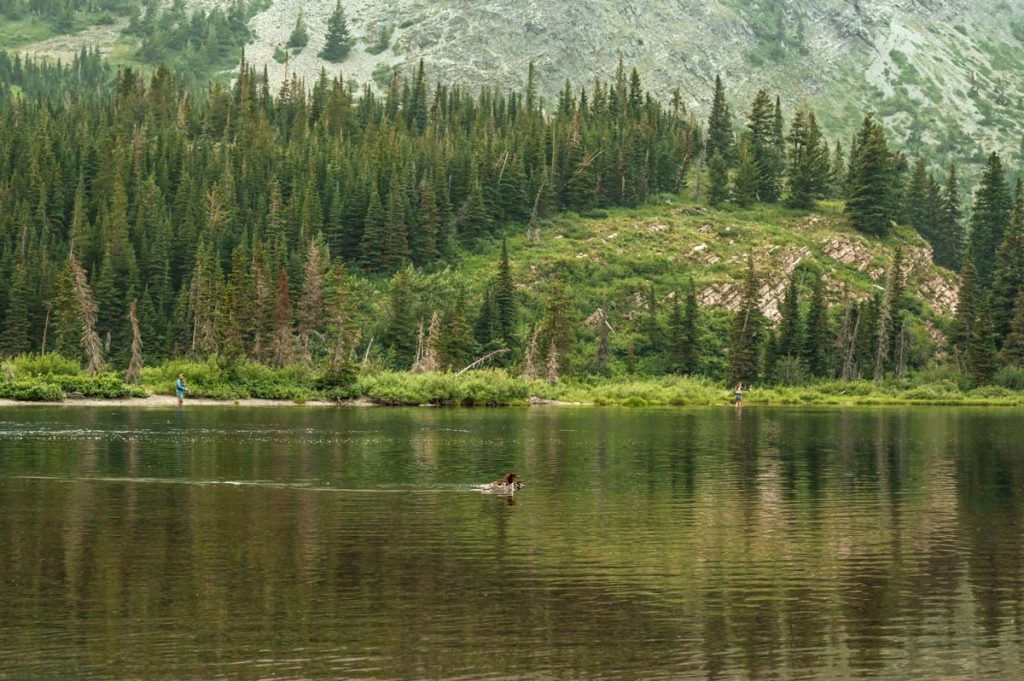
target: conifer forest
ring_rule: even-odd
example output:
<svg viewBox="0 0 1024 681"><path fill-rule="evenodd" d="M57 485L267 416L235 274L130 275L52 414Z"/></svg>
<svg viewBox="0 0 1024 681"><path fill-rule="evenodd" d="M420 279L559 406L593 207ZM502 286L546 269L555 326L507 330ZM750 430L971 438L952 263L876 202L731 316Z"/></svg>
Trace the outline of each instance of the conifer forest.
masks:
<svg viewBox="0 0 1024 681"><path fill-rule="evenodd" d="M891 142L872 113L850 122L847 139L826 139L813 113L763 90L750 102L733 102L719 77L710 112L689 111L679 90L663 100L645 89L639 72L620 62L611 82L568 83L556 99L541 98L531 69L521 91L476 90L432 80L423 66L393 75L383 90L323 75L312 83L294 77L272 89L264 71L241 60L235 78L200 86L186 73L163 65L149 71L110 67L96 51L84 50L67 65L0 52L0 356L11 358L55 353L93 375L116 372L137 381L143 368L176 361L212 362L219 366L303 367L328 385L342 385L372 371L455 372L478 367L549 382L690 375L720 384L789 385L825 381L883 381L923 374L969 386L1020 387L1024 355L1024 189L996 152L968 186L952 157L939 166ZM703 301L705 274L699 265L673 264L669 283L641 282L631 303L605 301L585 268L525 261L568 221L585 236L590 220L653 210L670 205L712 222L751 212L771 230L796 217L829 212L840 227L888 247L871 294L849 295L816 266L796 267L771 319L765 314L763 254L747 248L729 269L739 295L731 309ZM957 302L952 316L931 315L907 281L907 250L923 238L935 264L957 277Z"/></svg>

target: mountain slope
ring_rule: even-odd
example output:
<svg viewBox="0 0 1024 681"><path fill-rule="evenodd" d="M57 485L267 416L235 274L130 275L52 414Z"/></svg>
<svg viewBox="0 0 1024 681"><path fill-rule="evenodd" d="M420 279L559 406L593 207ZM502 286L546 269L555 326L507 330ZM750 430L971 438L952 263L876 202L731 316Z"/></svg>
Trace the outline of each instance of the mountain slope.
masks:
<svg viewBox="0 0 1024 681"><path fill-rule="evenodd" d="M479 84L522 87L529 62L535 63L543 91L551 96L568 80L576 86L612 76L619 55L638 68L647 85L663 95L680 86L686 104L703 115L709 103L712 79L717 72L725 77L738 114L742 114L757 87L779 91L787 102L810 101L832 134L849 133L864 111L876 109L897 137L934 146L940 154L976 155L978 147L1017 152L1020 140L1018 104L1024 96L1024 81L1017 76L1024 64L1024 5L996 0L852 0L754 2L747 0L699 0L538 2L534 1L399 0L390 3L350 0L344 4L358 43L347 63L329 68L362 82L391 68L408 66L423 58L435 77ZM250 51L252 61L272 63L273 48L284 44L301 6L311 31L311 45L287 65L289 70L312 78L325 64L316 57L333 0L276 0L250 23L258 39ZM374 56L365 49L379 40L390 32L389 48ZM285 65L274 65L275 76L283 76Z"/></svg>
<svg viewBox="0 0 1024 681"><path fill-rule="evenodd" d="M317 57L335 0L268 0L268 6L249 21L256 40L246 49L250 63L266 64L275 83L290 74L314 79L323 67L354 82L384 82L393 68L409 68L422 58L435 79L457 79L472 86L522 87L529 63L535 63L542 91L551 98L569 80L576 88L612 76L619 57L639 70L647 86L663 97L679 86L686 104L702 118L707 113L713 77L719 72L725 79L739 120L757 88L780 93L789 106L807 101L831 135L849 136L865 111L877 111L891 133L942 166L949 157L978 164L991 149L1021 157L1020 108L1024 95L1024 4L999 0L578 0L572 3L531 0L345 0L343 4L356 45L343 65L328 64ZM81 45L100 45L117 58L133 40L108 26L20 46L25 51L68 57ZM301 9L309 29L310 45L284 63L276 61ZM190 9L228 7L235 0L186 0Z"/></svg>

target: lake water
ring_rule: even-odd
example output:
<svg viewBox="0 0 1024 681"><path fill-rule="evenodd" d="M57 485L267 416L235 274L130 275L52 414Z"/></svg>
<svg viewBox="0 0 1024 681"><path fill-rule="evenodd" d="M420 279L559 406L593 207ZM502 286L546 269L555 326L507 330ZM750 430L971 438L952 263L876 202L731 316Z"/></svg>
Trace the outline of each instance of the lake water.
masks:
<svg viewBox="0 0 1024 681"><path fill-rule="evenodd" d="M185 410L27 407L0 411L0 679L908 679L1024 678L1024 412L1012 410L576 409L438 410L194 407ZM512 500L471 489L510 470L527 484Z"/></svg>

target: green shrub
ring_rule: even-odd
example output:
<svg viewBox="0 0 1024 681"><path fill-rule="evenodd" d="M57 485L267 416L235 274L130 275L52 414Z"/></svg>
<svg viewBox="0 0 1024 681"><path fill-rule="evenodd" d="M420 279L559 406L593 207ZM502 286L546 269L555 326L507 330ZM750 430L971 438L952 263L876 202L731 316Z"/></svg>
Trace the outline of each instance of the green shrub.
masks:
<svg viewBox="0 0 1024 681"><path fill-rule="evenodd" d="M67 358L55 352L43 354L32 353L18 355L11 360L12 369L16 377L35 377L59 375L76 376L81 374L82 370L78 361Z"/></svg>
<svg viewBox="0 0 1024 681"><path fill-rule="evenodd" d="M147 393L141 386L125 384L119 374L103 374L94 377L82 375L76 376L54 376L49 381L58 386L65 396L103 398L112 399L134 397L146 397Z"/></svg>
<svg viewBox="0 0 1024 681"><path fill-rule="evenodd" d="M945 390L940 386L918 386L900 394L901 399L929 402L941 402L950 401L951 399L962 400L964 396L958 391L952 392Z"/></svg>
<svg viewBox="0 0 1024 681"><path fill-rule="evenodd" d="M396 406L403 405L416 405L428 402L428 397L413 375L391 372L384 372L371 376L361 377L357 384L358 393L379 404Z"/></svg>
<svg viewBox="0 0 1024 681"><path fill-rule="evenodd" d="M410 405L431 404L439 406L498 406L524 404L529 400L531 384L523 379L509 377L504 370L481 370L459 375L448 373L433 373L415 374L384 372L361 377L355 384L355 392L379 404L390 405Z"/></svg>
<svg viewBox="0 0 1024 681"><path fill-rule="evenodd" d="M953 364L940 364L915 372L910 379L911 383L915 385L932 385L940 382L954 385L958 391L966 391L970 389L972 384L971 379L963 373Z"/></svg>
<svg viewBox="0 0 1024 681"><path fill-rule="evenodd" d="M1005 387L994 385L985 385L974 389L968 393L968 397L975 399L982 399L986 400L995 399L1005 399L1014 397L1013 393Z"/></svg>
<svg viewBox="0 0 1024 681"><path fill-rule="evenodd" d="M996 385L1012 390L1020 391L1024 391L1024 367L1008 366L1000 369L996 374L993 380Z"/></svg>
<svg viewBox="0 0 1024 681"><path fill-rule="evenodd" d="M326 391L342 391L353 389L358 379L359 372L357 367L353 363L345 362L340 366L328 369L315 380L315 386L317 390Z"/></svg>
<svg viewBox="0 0 1024 681"><path fill-rule="evenodd" d="M59 386L52 383L44 382L34 379L22 379L20 380L0 382L0 398L12 399L22 401L60 401L65 397Z"/></svg>

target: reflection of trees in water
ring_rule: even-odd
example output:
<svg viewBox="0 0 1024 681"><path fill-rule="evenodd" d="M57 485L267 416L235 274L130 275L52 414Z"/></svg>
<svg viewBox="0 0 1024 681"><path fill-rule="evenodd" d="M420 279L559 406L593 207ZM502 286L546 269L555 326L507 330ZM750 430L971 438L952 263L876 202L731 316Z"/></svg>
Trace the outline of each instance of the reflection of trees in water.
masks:
<svg viewBox="0 0 1024 681"><path fill-rule="evenodd" d="M984 645L994 646L1004 643L1008 627L1012 627L1016 635L1020 635L1024 601L1024 549L1022 545L1022 496L1024 492L1024 460L1021 455L1019 413L990 413L981 427L965 428L961 435L964 446L958 458L957 490L959 498L961 532L958 540L968 548L968 579L972 593L978 604L978 619L985 635Z"/></svg>
<svg viewBox="0 0 1024 681"><path fill-rule="evenodd" d="M274 440L249 443L233 453L228 444L178 438L158 455L130 437L114 443L84 440L60 461L78 476L141 475L166 465L180 477L208 478L229 472L356 481L367 486L416 472L417 480L448 479L459 464L482 468L522 463L528 484L515 507L493 497L458 493L346 494L279 488L80 482L62 485L0 481L0 489L19 511L0 518L0 619L21 623L20 636L42 636L59 623L75 657L115 676L197 677L236 673L234 663L263 658L291 675L343 675L358 653L383 676L416 678L494 671L494 650L518 650L508 674L570 670L577 676L637 676L636 671L675 668L703 678L784 678L842 668L869 675L902 669L910 658L929 671L1005 671L1020 642L1022 471L1014 418L961 412L759 410L632 411L604 410L473 412L463 433L442 430L465 417L442 411L326 417L360 434L288 447ZM49 442L37 454L57 462Z"/></svg>

